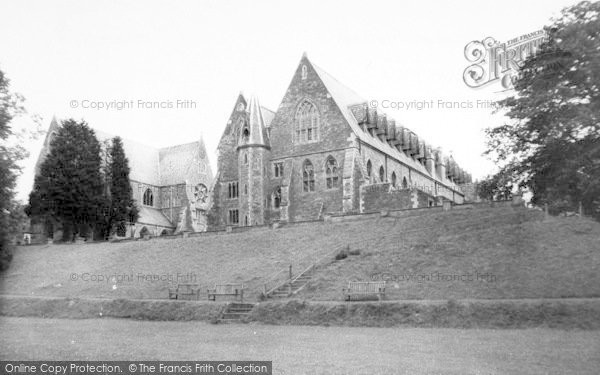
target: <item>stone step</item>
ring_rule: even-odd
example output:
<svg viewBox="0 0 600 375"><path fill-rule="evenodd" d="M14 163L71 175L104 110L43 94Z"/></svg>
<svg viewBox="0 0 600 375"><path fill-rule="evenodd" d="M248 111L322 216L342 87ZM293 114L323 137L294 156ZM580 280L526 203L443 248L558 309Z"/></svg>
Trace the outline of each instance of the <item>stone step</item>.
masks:
<svg viewBox="0 0 600 375"><path fill-rule="evenodd" d="M249 313L223 313L221 319L240 319L244 317L249 315Z"/></svg>
<svg viewBox="0 0 600 375"><path fill-rule="evenodd" d="M248 303L233 303L228 306L230 308L245 308L252 309L254 306L254 304Z"/></svg>
<svg viewBox="0 0 600 375"><path fill-rule="evenodd" d="M220 321L218 322L223 323L241 323L241 320L239 319L222 319L224 318L218 320Z"/></svg>

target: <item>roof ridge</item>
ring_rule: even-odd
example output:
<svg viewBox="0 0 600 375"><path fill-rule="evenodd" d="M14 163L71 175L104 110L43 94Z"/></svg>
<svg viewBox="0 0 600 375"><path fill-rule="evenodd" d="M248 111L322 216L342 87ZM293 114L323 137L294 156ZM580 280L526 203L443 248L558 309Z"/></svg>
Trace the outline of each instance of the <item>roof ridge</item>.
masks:
<svg viewBox="0 0 600 375"><path fill-rule="evenodd" d="M343 83L332 75L316 64L311 61L307 58L306 58L311 64L327 88L327 83L323 79L323 75L332 80L342 88L348 91L361 100L355 103L351 103L348 105L360 104L368 101L359 94L354 90ZM329 87L328 86L328 91L331 91Z"/></svg>

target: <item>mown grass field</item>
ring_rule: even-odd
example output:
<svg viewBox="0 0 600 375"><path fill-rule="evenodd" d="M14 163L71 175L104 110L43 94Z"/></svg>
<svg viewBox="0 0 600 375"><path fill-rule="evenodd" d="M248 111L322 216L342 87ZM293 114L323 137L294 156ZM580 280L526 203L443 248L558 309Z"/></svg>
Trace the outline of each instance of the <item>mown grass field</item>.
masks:
<svg viewBox="0 0 600 375"><path fill-rule="evenodd" d="M138 360L273 360L274 374L534 374L596 374L600 364L600 331L567 331L542 329L528 330L487 330L360 328L242 325L213 325L196 322L153 322L116 319L45 319L0 317L0 359L7 360Z"/></svg>
<svg viewBox="0 0 600 375"><path fill-rule="evenodd" d="M342 287L350 280L388 279L387 299L445 299L548 298L600 297L600 224L577 218L553 218L543 221L539 211L502 207L451 211L412 217L383 217L336 223L319 222L288 226L277 229L259 228L247 232L222 235L115 243L75 244L60 244L17 248L10 270L0 275L0 294L37 296L148 299L167 299L168 277L193 275L193 281L205 289L217 283L242 282L246 284L248 297L255 300L269 276L291 263L295 272L307 265L307 259L330 253L309 284L295 297L312 300L342 300ZM336 261L332 252L342 244L361 253ZM470 281L443 278L477 273L486 277ZM82 281L82 275L101 277L100 281ZM164 280L151 280L155 274ZM440 280L430 275L442 275Z"/></svg>

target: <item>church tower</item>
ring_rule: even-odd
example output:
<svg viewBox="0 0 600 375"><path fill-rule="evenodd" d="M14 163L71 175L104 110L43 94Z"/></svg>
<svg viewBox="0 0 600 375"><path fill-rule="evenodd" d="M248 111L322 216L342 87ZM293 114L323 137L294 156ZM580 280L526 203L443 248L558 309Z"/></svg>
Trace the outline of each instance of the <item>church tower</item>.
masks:
<svg viewBox="0 0 600 375"><path fill-rule="evenodd" d="M239 198L239 222L241 226L256 225L263 225L266 221L266 214L268 170L267 166L270 158L270 145L269 136L261 107L257 98L252 95L247 106L247 114L241 124L237 148L238 154Z"/></svg>

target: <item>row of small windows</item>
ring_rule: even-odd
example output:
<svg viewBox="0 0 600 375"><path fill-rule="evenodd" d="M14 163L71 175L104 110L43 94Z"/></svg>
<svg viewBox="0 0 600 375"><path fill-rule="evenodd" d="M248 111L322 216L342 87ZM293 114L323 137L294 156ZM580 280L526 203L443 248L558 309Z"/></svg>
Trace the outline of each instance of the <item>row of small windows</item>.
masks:
<svg viewBox="0 0 600 375"><path fill-rule="evenodd" d="M331 156L329 156L326 161L325 166L325 176L327 189L331 189L339 187L339 180L338 165L336 160ZM315 174L313 165L310 160L305 160L302 167L302 188L303 192L311 192L315 191Z"/></svg>
<svg viewBox="0 0 600 375"><path fill-rule="evenodd" d="M236 210L229 210L229 224L239 224L239 210L235 209Z"/></svg>
<svg viewBox="0 0 600 375"><path fill-rule="evenodd" d="M238 198L239 196L239 185L237 181L235 182L229 182L228 185L228 198Z"/></svg>
<svg viewBox="0 0 600 375"><path fill-rule="evenodd" d="M239 223L239 210L237 209L232 209L234 210L229 210L228 224L233 225L238 225ZM247 226L249 225L248 216L244 216L244 225Z"/></svg>
<svg viewBox="0 0 600 375"><path fill-rule="evenodd" d="M372 182L372 164L370 160L368 160L367 163L367 176L370 182L371 180ZM383 166L380 166L379 171L379 181L384 182L386 181L385 170ZM397 177L395 172L393 172L391 178L391 183L393 187L397 187ZM408 182L406 178L407 177L403 177L402 184L402 188L407 190L408 186Z"/></svg>

